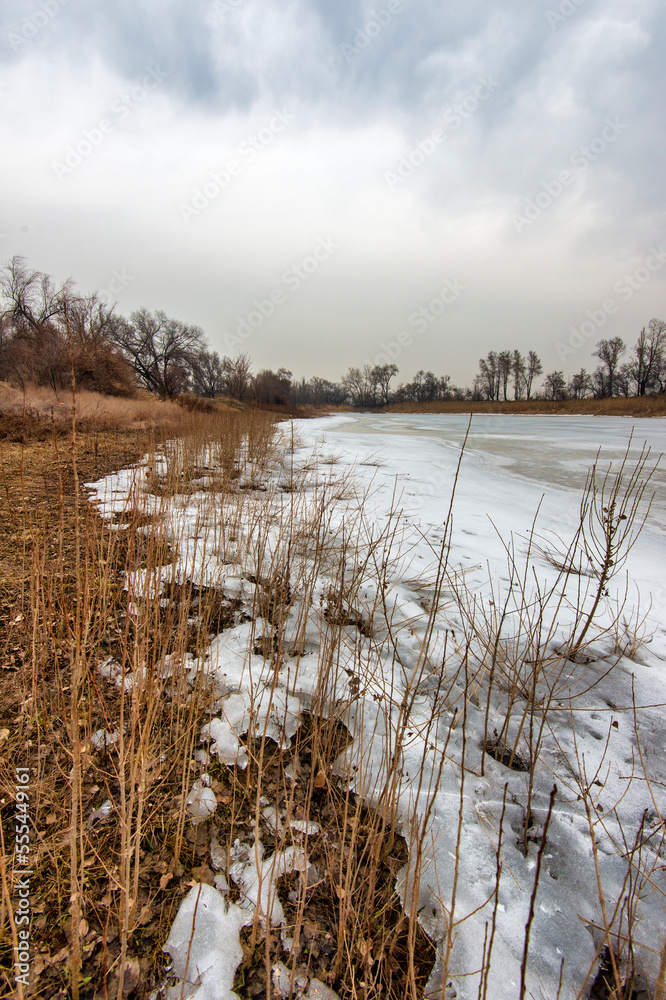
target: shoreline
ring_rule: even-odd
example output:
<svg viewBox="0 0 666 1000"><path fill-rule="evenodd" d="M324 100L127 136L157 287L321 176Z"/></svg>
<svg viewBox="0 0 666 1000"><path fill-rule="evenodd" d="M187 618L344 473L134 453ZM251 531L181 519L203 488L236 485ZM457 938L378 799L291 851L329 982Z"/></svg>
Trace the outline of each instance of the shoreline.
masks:
<svg viewBox="0 0 666 1000"><path fill-rule="evenodd" d="M477 402L465 401L441 401L417 403L393 403L367 412L416 414L439 413L443 414L478 413L501 413L521 415L617 416L636 417L666 417L666 393L656 396L630 397L616 397L604 399L563 400L559 401L537 400L525 400L496 402L482 401Z"/></svg>

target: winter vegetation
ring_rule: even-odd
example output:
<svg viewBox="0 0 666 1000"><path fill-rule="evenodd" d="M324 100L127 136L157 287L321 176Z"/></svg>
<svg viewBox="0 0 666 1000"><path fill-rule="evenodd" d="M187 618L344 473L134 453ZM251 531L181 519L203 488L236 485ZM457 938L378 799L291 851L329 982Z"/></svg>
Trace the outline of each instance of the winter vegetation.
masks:
<svg viewBox="0 0 666 1000"><path fill-rule="evenodd" d="M286 369L253 373L249 357L219 358L199 329L142 309L125 318L101 301L26 268L16 257L3 276L0 496L0 792L3 818L0 875L0 981L3 995L151 1000L231 1000L241 998L328 1000L663 1000L666 992L664 735L666 632L663 608L664 525L661 420L623 440L616 421L597 453L601 430L584 418L526 418L491 412L475 438L475 417L402 416L386 406L534 404L543 367L535 352L489 352L470 391L426 371L394 390L395 364L351 368L340 382L294 382ZM631 391L646 397L664 392L664 323L651 322L629 355L618 337L596 347L600 364L590 383L601 404ZM31 778L21 806L22 850L30 861L31 937L27 947L15 893L16 774L29 765ZM520 420L525 459L546 449L559 479L513 475L512 421ZM285 421L285 406L341 407L335 416ZM493 433L509 450L488 466Z"/></svg>
<svg viewBox="0 0 666 1000"><path fill-rule="evenodd" d="M60 286L48 275L28 269L24 260L17 256L3 269L0 285L4 305L0 318L0 379L20 386L30 383L49 386L58 393L69 388L73 376L78 387L121 396L133 395L139 387L163 399L189 393L212 399L220 396L267 405L372 408L413 403L605 399L666 394L666 322L652 318L630 350L621 337L600 340L592 354L600 362L590 374L584 367L568 379L562 371L551 371L542 379L544 367L536 351L492 350L482 359L470 387L455 386L449 377L420 369L410 382L394 385L400 369L392 362L350 368L338 383L318 376L296 380L287 368L254 372L248 354L220 358L200 328L168 317L164 312L139 309L126 318L95 294L81 296L70 281Z"/></svg>

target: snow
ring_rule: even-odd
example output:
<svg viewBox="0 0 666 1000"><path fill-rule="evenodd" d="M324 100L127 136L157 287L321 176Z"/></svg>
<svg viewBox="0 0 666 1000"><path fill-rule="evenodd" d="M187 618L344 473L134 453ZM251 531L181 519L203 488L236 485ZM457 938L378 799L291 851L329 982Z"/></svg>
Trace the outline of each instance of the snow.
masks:
<svg viewBox="0 0 666 1000"><path fill-rule="evenodd" d="M252 916L238 905L228 903L218 890L205 884L195 885L181 905L164 948L171 956L173 974L180 982L167 990L167 1000L236 1000L237 996L232 990L235 972L242 959L242 948L239 937L241 928L252 921Z"/></svg>
<svg viewBox="0 0 666 1000"><path fill-rule="evenodd" d="M282 927L285 922L283 910L276 891L276 880L287 872L298 870L307 874L308 863L305 851L298 847L289 847L264 860L264 847L258 838L253 845L236 841L232 849L229 876L241 893L238 904L228 902L224 894L228 887L223 874L216 877L218 889L203 883L194 885L181 905L164 948L172 958L171 974L180 981L166 991L167 1000L175 1000L182 997L186 1000L231 1000L237 996L232 990L234 976L243 954L239 935L243 927L252 924L256 912L263 926L268 922L274 927Z"/></svg>
<svg viewBox="0 0 666 1000"><path fill-rule="evenodd" d="M447 521L467 416L346 415L296 423L297 448L254 495L223 502L223 510L208 514L209 494L193 492L171 504L150 496L144 501L166 521L177 560L156 577L128 579L128 591L136 603L173 579L215 586L242 602L255 619L223 631L190 671L205 670L213 681L218 707L201 735L212 754L228 765L244 766L248 758L240 740L250 729L286 746L312 702L342 718L354 739L334 768L372 803L390 779L389 761L399 759L399 812L411 859L396 882L403 902L445 953L447 935L452 943L447 975L459 1000L479 996L486 938L494 919L493 952L485 988L495 1000L514 1000L520 980L527 916L551 789L557 787L536 897L527 974L527 997L559 996L574 999L599 956L603 906L617 931L627 897L641 898L636 938L639 970L654 978L666 919L663 837L666 808L666 669L666 509L663 470L653 477L658 492L645 528L602 600L584 657L573 663L557 652L576 628L575 605L591 608L597 581L593 574L562 577L552 562L565 552L579 522L580 492L600 446L602 467L622 459L633 426L632 460L645 440L657 453L666 449L666 421L581 417L475 416L456 484L452 521ZM296 844L264 862L261 842L239 846L228 873L243 892L240 908L203 885L204 911L192 938L201 991L184 996L229 997L236 951L221 949L248 906L279 927L284 919L273 885L282 870L308 868L304 848ZM257 639L273 629L260 617L258 580L284 563L287 536L294 580L299 582L284 625L285 660L277 666L257 651ZM95 486L100 513L125 511L143 482L141 470L112 477ZM498 731L525 760L537 757L532 773L509 768L483 751L483 741ZM168 938L176 975L185 977L182 941L192 933L193 888ZM328 554L317 562L307 531L318 516ZM436 585L442 551L449 553L438 602ZM336 668L321 691L323 664L332 660ZM335 566L341 552L345 565L343 595ZM293 467L298 488L282 491ZM548 672L534 673L536 649ZM216 992L208 992L209 969L215 969ZM495 893L501 831L501 880ZM441 969L435 969L430 987L440 987ZM638 834L639 850L627 861ZM274 829L280 818L268 808Z"/></svg>
<svg viewBox="0 0 666 1000"><path fill-rule="evenodd" d="M113 732L102 729L98 729L90 736L90 743L93 748L98 750L115 747L120 738L120 733L118 729Z"/></svg>
<svg viewBox="0 0 666 1000"><path fill-rule="evenodd" d="M133 678L131 672L126 672L123 678L122 666L114 658L110 657L97 664L97 671L101 677L113 683L119 688L124 688L125 692L129 692L133 684Z"/></svg>
<svg viewBox="0 0 666 1000"><path fill-rule="evenodd" d="M211 787L211 780L209 775L204 774L194 782L186 801L187 810L192 822L197 824L210 818L217 808L217 798Z"/></svg>

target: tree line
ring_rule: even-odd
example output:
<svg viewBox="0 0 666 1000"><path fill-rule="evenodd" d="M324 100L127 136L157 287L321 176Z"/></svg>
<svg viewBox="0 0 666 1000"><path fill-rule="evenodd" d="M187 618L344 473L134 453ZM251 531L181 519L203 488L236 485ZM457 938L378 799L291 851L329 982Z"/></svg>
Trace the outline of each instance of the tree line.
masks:
<svg viewBox="0 0 666 1000"><path fill-rule="evenodd" d="M338 383L319 377L295 380L288 369L253 371L249 356L222 357L210 347L202 329L171 318L161 311L135 310L128 318L119 314L96 294L82 295L69 280L59 285L48 275L28 268L23 257L15 256L0 274L0 379L24 386L27 382L51 386L57 393L70 388L73 376L78 386L114 395L133 395L139 386L165 399L188 392L209 398L220 396L272 405L380 407L392 402L431 402L453 400L557 399L662 393L666 391L666 323L652 319L625 360L628 348L620 337L599 341L593 354L601 362L591 374L583 369L567 381L562 371L551 371L539 385L544 366L534 350L523 356L519 350L491 351L479 361L479 369L470 388L453 385L449 376L420 369L410 382L392 385L400 371L395 364L352 366Z"/></svg>
<svg viewBox="0 0 666 1000"><path fill-rule="evenodd" d="M591 355L600 359L600 364L590 373L584 368L567 380L562 370L552 372L547 375L543 386L545 398L554 400L570 398L579 399L587 397L600 398L619 396L642 396L666 393L666 322L653 318L647 326L642 329L634 347L630 349L619 336L599 341Z"/></svg>

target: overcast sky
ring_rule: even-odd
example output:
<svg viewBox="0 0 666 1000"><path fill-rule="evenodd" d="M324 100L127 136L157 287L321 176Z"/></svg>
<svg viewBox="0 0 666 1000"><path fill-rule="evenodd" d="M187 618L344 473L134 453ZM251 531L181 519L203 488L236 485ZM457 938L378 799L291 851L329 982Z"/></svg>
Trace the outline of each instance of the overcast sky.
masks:
<svg viewBox="0 0 666 1000"><path fill-rule="evenodd" d="M546 370L594 368L590 353L599 338L620 335L631 344L653 315L666 320L666 128L666 6L662 0L431 0L159 0L3 0L0 16L0 125L3 182L0 227L1 260L22 253L31 267L106 293L124 314L142 305L200 325L220 354L250 353L255 368L286 366L298 376L340 377L349 366L395 359L403 381L424 367L468 385L482 354L505 347L538 350Z"/></svg>

